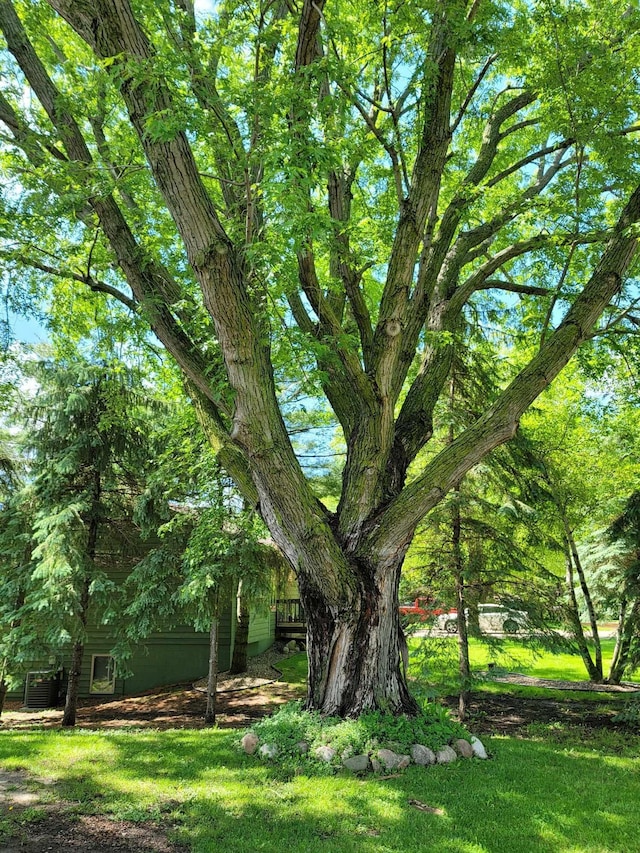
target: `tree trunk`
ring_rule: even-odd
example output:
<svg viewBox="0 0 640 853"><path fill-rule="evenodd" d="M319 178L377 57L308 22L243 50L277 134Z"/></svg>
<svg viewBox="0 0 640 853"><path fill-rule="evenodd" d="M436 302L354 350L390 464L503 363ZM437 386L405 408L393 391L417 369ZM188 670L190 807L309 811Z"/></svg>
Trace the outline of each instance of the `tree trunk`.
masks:
<svg viewBox="0 0 640 853"><path fill-rule="evenodd" d="M340 608L330 607L322 590L310 589L304 578L299 577L300 595L307 618L307 641L309 660L307 708L329 716L356 717L363 712L376 709L396 714L416 714L419 707L407 688L403 667L403 660L406 643L401 627L398 607L397 584L394 579L383 575L355 592L347 606Z"/></svg>
<svg viewBox="0 0 640 853"><path fill-rule="evenodd" d="M593 602L583 569L573 533L563 513L563 521L567 543L570 550L572 561L579 578L580 586L585 602L589 619L592 637L595 649L595 659L594 668L595 678L590 676L592 681L599 683L604 679L602 656L602 651L597 622L595 608Z"/></svg>
<svg viewBox="0 0 640 853"><path fill-rule="evenodd" d="M207 703L204 718L204 722L206 726L214 726L216 721L216 700L218 668L218 645L219 623L217 611L217 596L216 599L216 613L211 623L210 634L210 646L209 663L207 685Z"/></svg>
<svg viewBox="0 0 640 853"><path fill-rule="evenodd" d="M574 587L573 563L570 551L566 555L567 559L566 580L566 585L570 600L566 613L568 617L574 638L588 674L590 680L599 683L603 680L602 672L598 672L590 653L579 616L579 609Z"/></svg>
<svg viewBox="0 0 640 853"><path fill-rule="evenodd" d="M0 716L2 715L4 704L8 690L8 685L5 679L3 677L0 681Z"/></svg>
<svg viewBox="0 0 640 853"><path fill-rule="evenodd" d="M247 671L248 641L250 622L250 611L246 602L246 598L242 593L242 580L238 582L237 595L236 622L236 628L233 652L233 656L230 671L233 675Z"/></svg>
<svg viewBox="0 0 640 853"><path fill-rule="evenodd" d="M640 625L640 599L636 599L629 612L628 604L625 598L621 608L616 645L610 667L607 682L613 684L619 684L623 677L628 664L631 651L633 638Z"/></svg>
<svg viewBox="0 0 640 853"><path fill-rule="evenodd" d="M80 596L78 617L81 627L73 645L72 659L68 681L64 712L62 722L62 727L71 727L75 725L76 719L79 683L82 672L82 665L84 653L84 639L88 618L91 578L88 571L83 580ZM100 520L100 505L102 490L101 475L99 469L93 470L92 499L91 507L86 522L88 527L87 534L87 557L88 567L93 568L95 561Z"/></svg>
<svg viewBox="0 0 640 853"><path fill-rule="evenodd" d="M471 672L469 654L468 636L466 612L466 602L463 559L461 545L461 523L459 499L460 495L460 485L458 484L454 491L455 500L452 509L452 537L455 581L456 587L459 663L460 687L458 708L459 718L462 722L466 719L470 697Z"/></svg>
<svg viewBox="0 0 640 853"><path fill-rule="evenodd" d="M628 605L627 599L623 592L620 604L618 618L616 637L616 641L609 670L607 681L612 684L612 676L617 673L619 661L622 653L622 641Z"/></svg>
<svg viewBox="0 0 640 853"><path fill-rule="evenodd" d="M82 671L82 666L84 651L84 645L83 640L77 640L73 645L72 657L68 679L66 696L62 724L63 727L73 727L76 723L77 707L79 687L79 681Z"/></svg>

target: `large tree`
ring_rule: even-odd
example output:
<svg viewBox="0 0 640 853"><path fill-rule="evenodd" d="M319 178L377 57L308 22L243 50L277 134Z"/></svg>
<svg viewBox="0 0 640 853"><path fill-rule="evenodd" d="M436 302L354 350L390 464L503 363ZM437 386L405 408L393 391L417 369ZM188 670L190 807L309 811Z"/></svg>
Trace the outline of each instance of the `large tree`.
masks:
<svg viewBox="0 0 640 853"><path fill-rule="evenodd" d="M628 302L640 201L634 157L638 15L624 2L377 2L254 0L197 5L191 0L0 0L0 24L8 49L0 104L7 189L3 201L3 255L34 288L44 276L57 296L49 303L53 323L84 301L106 316L98 298L111 300L146 321L183 371L200 420L222 463L249 502L256 506L297 575L308 621L309 706L328 713L353 714L371 707L410 712L417 709L403 678L397 592L403 559L419 522L480 459L515 433L520 416L590 336L595 324L634 323ZM525 348L527 328L536 332L539 345L526 361L520 351L500 390L450 444L431 453L429 444L462 323L505 323ZM319 502L289 439L287 391L294 380L329 402L347 446L340 499L334 512Z"/></svg>

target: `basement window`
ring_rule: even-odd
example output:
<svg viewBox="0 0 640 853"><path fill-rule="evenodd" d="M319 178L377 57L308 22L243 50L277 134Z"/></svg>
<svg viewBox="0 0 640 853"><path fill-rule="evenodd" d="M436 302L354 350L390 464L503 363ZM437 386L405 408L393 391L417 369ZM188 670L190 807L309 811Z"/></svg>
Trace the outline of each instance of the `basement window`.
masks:
<svg viewBox="0 0 640 853"><path fill-rule="evenodd" d="M115 662L113 657L109 655L93 655L91 667L90 690L90 694L113 694L115 691Z"/></svg>

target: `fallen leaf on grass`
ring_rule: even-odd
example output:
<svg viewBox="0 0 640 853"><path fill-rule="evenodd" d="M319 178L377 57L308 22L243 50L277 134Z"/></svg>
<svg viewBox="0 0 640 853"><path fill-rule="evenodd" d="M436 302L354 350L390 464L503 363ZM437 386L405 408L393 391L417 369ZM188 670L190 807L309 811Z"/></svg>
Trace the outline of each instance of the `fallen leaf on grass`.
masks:
<svg viewBox="0 0 640 853"><path fill-rule="evenodd" d="M434 814L440 815L444 815L444 810L439 808L432 807L426 804L414 799L410 799L409 804L422 811Z"/></svg>

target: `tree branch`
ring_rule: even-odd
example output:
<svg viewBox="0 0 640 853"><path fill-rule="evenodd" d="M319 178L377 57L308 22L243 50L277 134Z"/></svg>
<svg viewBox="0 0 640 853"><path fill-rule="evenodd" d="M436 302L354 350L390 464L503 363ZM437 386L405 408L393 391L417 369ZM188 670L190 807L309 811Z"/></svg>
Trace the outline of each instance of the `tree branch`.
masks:
<svg viewBox="0 0 640 853"><path fill-rule="evenodd" d="M636 251L637 241L630 226L640 221L640 186L628 201L594 272L558 327L547 339L535 357L512 381L486 413L427 464L420 475L386 508L382 517L374 520L368 542L383 559L389 548L397 549L398 542L409 541L418 522L460 478L488 453L514 435L521 415L543 390L552 382L581 344L588 339L595 322L617 292Z"/></svg>
<svg viewBox="0 0 640 853"><path fill-rule="evenodd" d="M206 374L206 367L203 357L187 334L176 322L164 300L169 290L177 291L168 273L141 250L112 195L91 197L87 200L95 212L135 298L140 305L140 310L146 314L154 331L189 377L207 394L212 394ZM93 164L90 152L75 119L63 106L64 102L35 51L11 3L7 0L0 0L0 25L10 50L60 136L69 159L88 172Z"/></svg>
<svg viewBox="0 0 640 853"><path fill-rule="evenodd" d="M469 90L450 128L451 136L455 133L478 89L489 70L498 57L498 54L491 54L487 59L477 76L473 84Z"/></svg>
<svg viewBox="0 0 640 853"><path fill-rule="evenodd" d="M95 279L89 272L82 274L72 272L68 270L59 269L37 261L19 253L17 254L12 253L8 255L3 252L2 255L27 267L38 270L52 276L81 283L95 292L100 292L113 297L124 305L132 312L137 313L139 309L139 305L137 301L131 298L116 288L102 281Z"/></svg>

